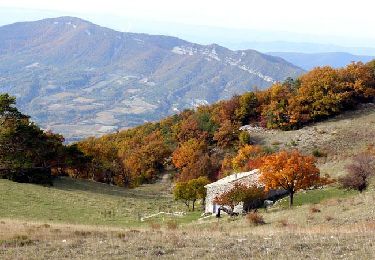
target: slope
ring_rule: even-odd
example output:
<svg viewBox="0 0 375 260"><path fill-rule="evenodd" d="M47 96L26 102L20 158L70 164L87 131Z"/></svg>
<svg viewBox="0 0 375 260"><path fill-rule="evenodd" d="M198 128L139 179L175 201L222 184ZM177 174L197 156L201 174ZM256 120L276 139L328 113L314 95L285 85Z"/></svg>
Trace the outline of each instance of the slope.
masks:
<svg viewBox="0 0 375 260"><path fill-rule="evenodd" d="M80 138L90 135L110 132L160 118L166 115L201 104L211 103L251 89L255 86L263 89L274 82L299 75L303 70L279 58L270 56L251 50L233 51L214 44L205 46L192 43L173 37L117 32L74 17L61 17L33 22L18 23L0 27L0 91L17 95L20 108L42 126L63 134L69 139Z"/></svg>

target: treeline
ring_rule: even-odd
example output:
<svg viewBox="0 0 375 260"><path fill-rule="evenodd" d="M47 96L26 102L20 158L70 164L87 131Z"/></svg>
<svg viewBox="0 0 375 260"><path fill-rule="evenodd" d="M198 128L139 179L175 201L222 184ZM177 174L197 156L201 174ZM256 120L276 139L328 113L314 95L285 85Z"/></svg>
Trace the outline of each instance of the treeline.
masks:
<svg viewBox="0 0 375 260"><path fill-rule="evenodd" d="M77 145L69 146L63 146L64 139L61 135L55 134L49 131L44 131L35 124L29 120L29 116L22 114L15 106L16 99L6 94L0 94L0 178L5 178L20 182L27 182L47 184L52 184L52 176L79 171L87 165L92 160L77 149Z"/></svg>
<svg viewBox="0 0 375 260"><path fill-rule="evenodd" d="M70 173L73 177L88 178L103 182L130 187L153 181L161 171L171 168L177 169L176 180L184 182L204 176L212 181L236 168L241 170L241 157L247 157L242 160L247 162L252 153L266 153L259 148L246 146L251 142L251 136L246 131L239 131L240 125L253 124L268 128L273 128L286 130L297 129L307 124L331 117L349 109L354 109L358 104L373 101L375 96L375 60L366 64L360 63L353 63L344 68L336 69L325 67L316 68L297 79L288 79L281 83L276 83L267 90L250 92L207 106L202 106L194 110L187 110L154 123L148 123L135 128L97 138L89 138L77 144L78 148L91 160L80 169ZM246 151L250 149L257 151Z"/></svg>

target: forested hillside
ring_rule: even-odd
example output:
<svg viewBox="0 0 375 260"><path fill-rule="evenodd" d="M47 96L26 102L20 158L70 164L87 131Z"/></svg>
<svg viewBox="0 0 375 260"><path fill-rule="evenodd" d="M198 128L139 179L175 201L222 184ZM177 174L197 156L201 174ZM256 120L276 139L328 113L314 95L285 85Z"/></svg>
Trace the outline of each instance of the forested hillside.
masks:
<svg viewBox="0 0 375 260"><path fill-rule="evenodd" d="M375 61L366 64L360 63L353 63L344 68L336 69L328 67L317 68L296 79L288 79L281 83L275 83L269 89L262 91L249 92L212 105L201 106L194 110L186 110L181 113L168 117L156 123L148 123L135 128L97 138L90 138L78 143L78 148L88 156L93 158L86 169L75 172L75 177L89 178L118 185L129 186L136 186L142 183L152 182L160 172L171 167L177 169L176 179L180 181L186 181L203 176L208 177L212 181L234 170L249 169L248 161L253 155L270 153L269 148L247 145L253 142L251 133L239 130L240 127L248 124L271 129L291 130L300 128L307 124L323 120L339 114L347 110L355 109L360 103L373 102L375 95Z"/></svg>
<svg viewBox="0 0 375 260"><path fill-rule="evenodd" d="M168 36L118 32L75 17L61 17L31 22L17 23L0 27L0 92L6 92L17 97L17 103L21 111L30 115L41 127L51 129L64 135L70 141L134 126L150 121L159 120L168 115L203 104L210 104L257 87L262 88L268 87L274 82L301 75L303 70L277 57L263 54L253 50L233 51L215 44L201 45Z"/></svg>

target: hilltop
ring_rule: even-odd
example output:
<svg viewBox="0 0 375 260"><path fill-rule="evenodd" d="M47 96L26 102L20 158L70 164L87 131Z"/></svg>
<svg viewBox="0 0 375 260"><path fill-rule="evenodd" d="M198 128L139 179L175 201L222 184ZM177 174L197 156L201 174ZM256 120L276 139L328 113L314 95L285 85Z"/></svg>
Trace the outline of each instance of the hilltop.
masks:
<svg viewBox="0 0 375 260"><path fill-rule="evenodd" d="M32 22L17 23L0 27L0 92L7 92L17 97L19 107L44 128L49 128L64 135L69 140L118 130L161 118L184 109L215 102L252 89L256 86L260 88L268 87L274 82L297 76L304 71L280 58L262 54L253 50L233 51L215 44L207 45L194 44L174 37L120 32L105 28L75 17L61 17Z"/></svg>

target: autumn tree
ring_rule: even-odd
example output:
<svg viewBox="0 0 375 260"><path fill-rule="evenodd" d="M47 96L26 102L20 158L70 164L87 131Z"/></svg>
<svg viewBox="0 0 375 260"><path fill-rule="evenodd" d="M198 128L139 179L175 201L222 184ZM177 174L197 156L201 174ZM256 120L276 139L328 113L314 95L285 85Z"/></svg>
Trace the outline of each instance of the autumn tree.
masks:
<svg viewBox="0 0 375 260"><path fill-rule="evenodd" d="M183 120L178 124L176 125L174 129L177 141L184 142L190 140L188 139L198 138L204 134L199 127L198 121L195 119L193 115L192 115L187 118L188 119Z"/></svg>
<svg viewBox="0 0 375 260"><path fill-rule="evenodd" d="M220 196L215 197L214 202L215 203L222 206L226 206L230 208L232 213L234 210L235 206L242 202L244 203L244 205L248 204L253 201L263 199L265 194L263 188L255 186L247 186L243 184L239 183L235 183L233 187L219 195Z"/></svg>
<svg viewBox="0 0 375 260"><path fill-rule="evenodd" d="M290 129L288 110L289 112L289 100L292 94L289 88L279 83L275 83L277 84L272 85L269 89L265 91L265 102L266 103L262 104L261 110L262 110L261 114L263 122L267 128L275 128Z"/></svg>
<svg viewBox="0 0 375 260"><path fill-rule="evenodd" d="M200 199L204 200L206 196L206 189L204 186L210 183L210 182L207 177L198 177L200 178L189 180L188 183L188 187L191 191L192 197L191 196L192 205L192 209L194 212L195 208L195 202L199 199Z"/></svg>
<svg viewBox="0 0 375 260"><path fill-rule="evenodd" d="M320 176L320 171L315 165L315 158L311 156L305 156L300 154L297 150L290 151L292 152L283 151L269 155L264 157L260 169L261 175L260 173L259 181L264 184L266 190L277 189L283 189L288 191L290 199L290 206L292 206L294 195L298 190L305 189L321 184L323 179Z"/></svg>
<svg viewBox="0 0 375 260"><path fill-rule="evenodd" d="M220 176L218 177L222 178L227 176L233 173L233 162L232 164L233 159L233 155L231 154L227 154L223 159L221 162L220 172Z"/></svg>
<svg viewBox="0 0 375 260"><path fill-rule="evenodd" d="M179 169L179 181L186 181L197 178L201 176L209 176L211 171L211 159L207 151L207 145L202 141L195 139L190 139L190 140L181 144L173 153L172 161L175 167Z"/></svg>
<svg viewBox="0 0 375 260"><path fill-rule="evenodd" d="M220 101L219 103L215 105L213 113L213 120L217 123L219 124L224 121L227 120L234 122L238 121L238 119L236 115L236 111L239 107L239 96L235 96L228 100Z"/></svg>
<svg viewBox="0 0 375 260"><path fill-rule="evenodd" d="M216 141L218 146L223 148L227 148L236 145L238 142L239 129L240 125L235 123L233 123L229 120L225 120L221 125L219 129L215 132L213 139L214 140Z"/></svg>
<svg viewBox="0 0 375 260"><path fill-rule="evenodd" d="M338 71L340 79L345 86L344 91L348 92L347 98L344 103L345 108L355 107L354 106L361 102L365 102L370 101L375 97L375 76L374 71L370 64L370 63L366 65L361 62L353 62L344 68L339 69Z"/></svg>
<svg viewBox="0 0 375 260"><path fill-rule="evenodd" d="M170 151L164 142L160 132L156 131L143 138L143 140L138 143L137 149L126 149L123 153L123 164L126 170L128 170L131 174L135 185L153 180L162 169L163 167L163 163L165 158L170 155Z"/></svg>
<svg viewBox="0 0 375 260"><path fill-rule="evenodd" d="M232 160L232 165L234 170L237 171L244 171L251 170L256 168L252 167L250 167L254 165L250 162L254 161L264 155L265 153L261 146L255 145L245 145L238 150L237 154Z"/></svg>
<svg viewBox="0 0 375 260"><path fill-rule="evenodd" d="M192 195L191 196L191 191L188 186L188 183L186 182L177 182L174 188L173 193L175 200L179 200L183 202L187 207L189 210L190 206L190 202Z"/></svg>

